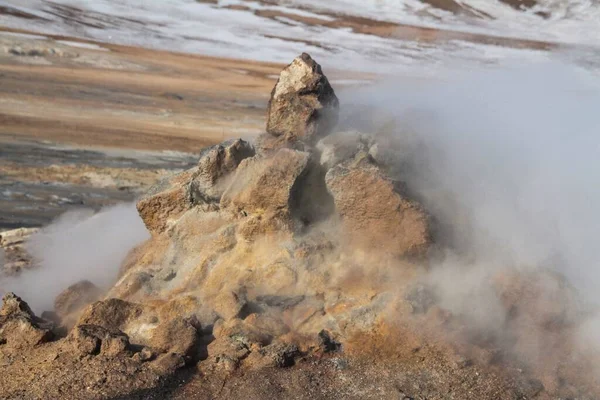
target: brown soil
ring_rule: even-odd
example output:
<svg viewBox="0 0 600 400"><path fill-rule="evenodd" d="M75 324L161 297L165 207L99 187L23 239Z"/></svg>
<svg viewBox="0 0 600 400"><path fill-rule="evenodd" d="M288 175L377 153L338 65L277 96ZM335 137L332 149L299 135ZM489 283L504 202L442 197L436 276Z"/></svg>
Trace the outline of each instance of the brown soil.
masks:
<svg viewBox="0 0 600 400"><path fill-rule="evenodd" d="M47 56L45 65L30 64L31 57L0 53L0 134L33 137L65 143L141 149L194 151L227 138L252 135L261 132L268 93L281 66L243 61L225 60L152 51L113 45L102 45L111 52L104 52L76 48L76 57Z"/></svg>

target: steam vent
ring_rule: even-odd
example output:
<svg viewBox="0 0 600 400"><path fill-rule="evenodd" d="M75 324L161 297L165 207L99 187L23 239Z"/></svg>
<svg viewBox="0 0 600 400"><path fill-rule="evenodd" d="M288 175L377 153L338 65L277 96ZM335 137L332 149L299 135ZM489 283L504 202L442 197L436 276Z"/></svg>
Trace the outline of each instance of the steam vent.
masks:
<svg viewBox="0 0 600 400"><path fill-rule="evenodd" d="M70 286L56 299L56 309L37 317L24 300L11 292L4 297L0 317L0 398L41 398L114 399L118 398L245 399L508 399L593 398L599 382L576 372L589 366L585 358L567 357L575 351L566 339L574 321L566 320L562 311L571 306L572 295L559 277L543 272L521 273L513 269L493 278L492 287L502 301L495 305L506 311L507 318L500 323L513 345L508 351L496 330L483 331L442 305L434 281L425 279L433 257L441 250L433 243L434 217L414 198L401 173L406 152L388 135L337 130L339 99L319 64L305 53L284 68L270 96L265 131L253 141L229 140L202 151L195 167L162 180L137 201L137 211L152 237L129 253L113 286L106 291L87 281ZM534 332L552 330L552 353L525 360L518 357ZM526 301L537 293L539 281L557 288L543 303ZM549 359L561 355L560 368L548 369Z"/></svg>

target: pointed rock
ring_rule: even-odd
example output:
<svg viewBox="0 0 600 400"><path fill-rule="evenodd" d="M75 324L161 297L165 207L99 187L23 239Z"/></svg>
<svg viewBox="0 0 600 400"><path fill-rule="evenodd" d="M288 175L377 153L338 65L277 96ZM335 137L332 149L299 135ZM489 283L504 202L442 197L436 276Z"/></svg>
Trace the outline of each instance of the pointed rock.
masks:
<svg viewBox="0 0 600 400"><path fill-rule="evenodd" d="M53 335L52 330L53 324L35 316L27 303L13 293L7 293L3 299L3 305L0 311L0 343L4 343L13 348L18 349L32 347L47 342L52 339Z"/></svg>
<svg viewBox="0 0 600 400"><path fill-rule="evenodd" d="M217 209L220 198L225 190L227 182L224 178L234 171L242 160L254 156L254 149L248 142L239 139L228 141L205 149L202 153L197 167L188 170L164 179L150 189L137 203L137 209L148 230L153 234L159 234L164 232L192 207L201 206L206 211L213 211Z"/></svg>
<svg viewBox="0 0 600 400"><path fill-rule="evenodd" d="M313 60L310 55L303 53L282 71L278 80L272 92L268 107L267 125L266 130L271 137L264 135L258 141L264 149L274 149L280 147L294 147L302 150L302 146L298 147L297 142L312 144L319 138L328 134L338 121L339 101L327 78L323 73L320 65Z"/></svg>

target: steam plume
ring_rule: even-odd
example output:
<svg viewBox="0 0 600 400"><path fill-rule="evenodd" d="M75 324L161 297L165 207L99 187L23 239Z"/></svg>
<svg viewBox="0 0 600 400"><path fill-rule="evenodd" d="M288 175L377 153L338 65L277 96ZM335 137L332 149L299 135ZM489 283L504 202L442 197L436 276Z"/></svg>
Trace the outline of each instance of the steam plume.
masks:
<svg viewBox="0 0 600 400"><path fill-rule="evenodd" d="M1 288L18 293L25 298L36 312L52 309L54 298L67 287L83 279L89 280L100 287L107 288L115 281L121 263L129 251L136 245L148 238L149 234L137 214L134 204L121 204L104 209L96 214L90 210L68 212L59 217L56 221L31 238L28 244L28 251L41 263L40 267L4 282Z"/></svg>

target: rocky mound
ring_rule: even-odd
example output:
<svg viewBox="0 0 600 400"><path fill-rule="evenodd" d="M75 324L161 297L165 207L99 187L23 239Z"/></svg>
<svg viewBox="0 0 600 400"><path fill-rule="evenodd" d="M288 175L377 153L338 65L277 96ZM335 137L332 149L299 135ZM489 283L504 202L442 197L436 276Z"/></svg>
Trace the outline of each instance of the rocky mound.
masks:
<svg viewBox="0 0 600 400"><path fill-rule="evenodd" d="M447 311L436 294L435 284L422 279L434 249L432 218L395 175L398 160L383 156L376 136L352 132L334 132L339 102L320 66L305 53L283 70L269 101L266 132L253 144L240 139L222 143L203 151L196 167L161 181L139 200L136 209L153 237L130 253L114 286L102 296L92 282L79 282L57 297L54 313L44 315L54 323L36 317L25 303L13 294L6 295L0 317L0 363L5 366L0 391L7 398L372 398L426 399L440 398L516 399L561 396L592 396L599 388L576 373L571 361L553 361L554 369L543 368L545 361L525 362L501 346L505 338L472 329L464 317ZM523 298L531 296L517 277L497 276L495 288L510 313L501 329L508 329L517 345L533 338L522 329L554 332L554 338L566 339L565 332L575 323L541 302L531 309L522 305ZM557 284L553 304L560 304L571 295L568 288ZM565 340L554 340L558 354L568 354ZM526 279L556 279L539 271ZM37 383L27 388L23 383L35 377ZM577 369L589 365L578 361Z"/></svg>

